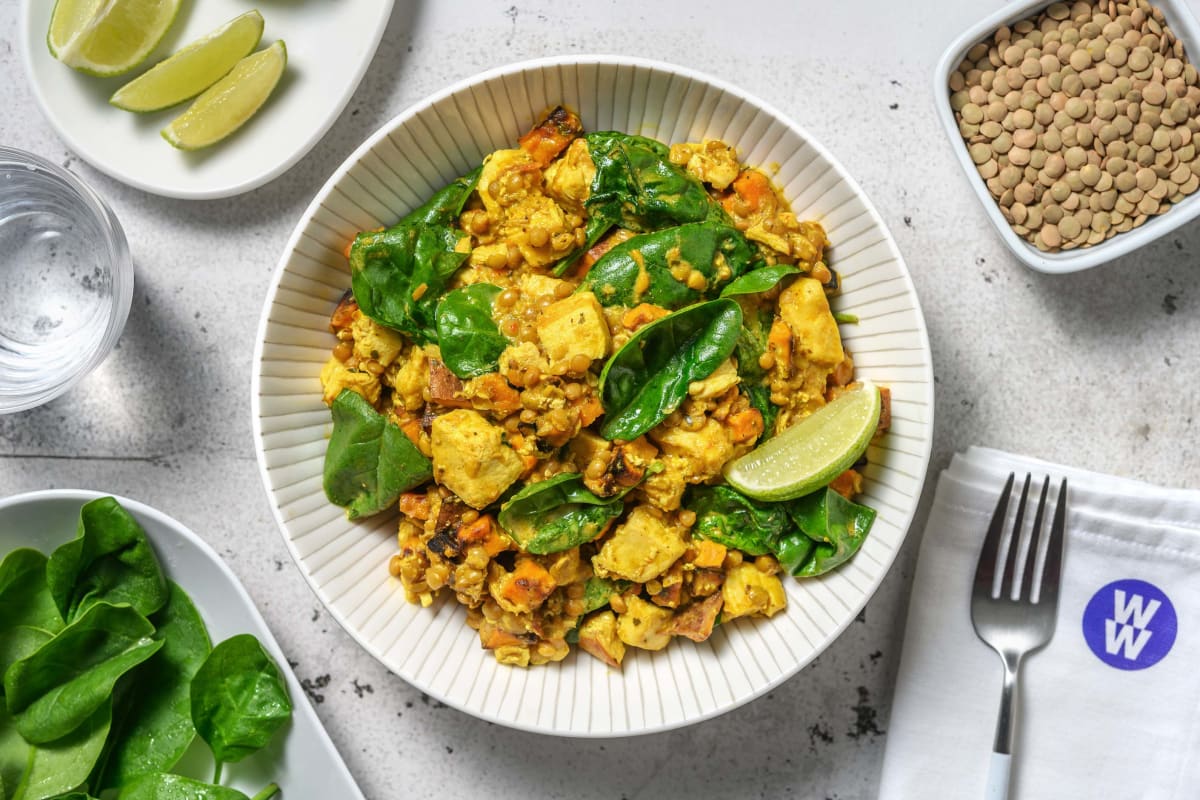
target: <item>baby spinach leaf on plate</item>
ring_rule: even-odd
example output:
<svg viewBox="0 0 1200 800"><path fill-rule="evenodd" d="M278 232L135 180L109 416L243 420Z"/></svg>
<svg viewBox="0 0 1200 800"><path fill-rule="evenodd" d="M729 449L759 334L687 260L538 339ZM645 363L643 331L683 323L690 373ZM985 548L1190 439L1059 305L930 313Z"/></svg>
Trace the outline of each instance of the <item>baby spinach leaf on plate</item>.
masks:
<svg viewBox="0 0 1200 800"><path fill-rule="evenodd" d="M437 336L443 363L459 378L468 379L497 370L499 356L508 345L508 339L501 334L492 316L494 302L502 289L491 284L477 283L447 293L438 304L436 311Z"/></svg>
<svg viewBox="0 0 1200 800"><path fill-rule="evenodd" d="M624 512L624 503L618 498L600 498L584 487L581 473L562 473L546 480L527 485L502 506L497 518L500 525L524 551L538 555L563 551L595 539L610 521Z"/></svg>
<svg viewBox="0 0 1200 800"><path fill-rule="evenodd" d="M32 653L12 664L4 675L5 699L17 729L25 739L34 744L51 742L70 733L83 723L102 705L108 702L118 679L159 650L163 643L151 638L155 628L131 606L97 603L88 607L81 616Z"/></svg>
<svg viewBox="0 0 1200 800"><path fill-rule="evenodd" d="M727 285L720 293L720 297L728 297L738 295L762 293L768 291L785 278L791 275L801 274L801 270L791 265L782 264L763 266L741 275Z"/></svg>
<svg viewBox="0 0 1200 800"><path fill-rule="evenodd" d="M654 321L639 329L607 362L600 376L600 397L606 413L599 433L606 439L632 440L658 424L686 399L689 383L708 377L733 351L741 331L742 313L738 304L730 299L718 299L685 308Z"/></svg>
<svg viewBox="0 0 1200 800"><path fill-rule="evenodd" d="M692 537L710 540L755 556L764 555L771 551L780 537L793 529L793 523L783 505L756 502L730 487L722 485L712 486L691 486L684 506L696 513L696 520L692 528Z"/></svg>
<svg viewBox="0 0 1200 800"><path fill-rule="evenodd" d="M452 227L479 177L479 168L433 195L427 203L384 231L359 233L351 247L350 262L354 297L364 314L385 326L401 331L422 345L437 341L435 310L442 291L451 277L468 257L469 252L460 242L469 235Z"/></svg>
<svg viewBox="0 0 1200 800"><path fill-rule="evenodd" d="M248 800L247 795L235 789L207 783L179 775L167 773L159 773L145 775L123 788L119 796L119 800Z"/></svg>
<svg viewBox="0 0 1200 800"><path fill-rule="evenodd" d="M323 482L326 495L331 502L347 508L350 520L371 515L391 507L402 493L432 478L432 464L396 425L381 415L363 398L352 390L343 389L332 405L333 430L325 456Z"/></svg>
<svg viewBox="0 0 1200 800"><path fill-rule="evenodd" d="M593 291L601 304L632 306L645 302L671 309L679 308L711 296L725 283L748 269L755 255L747 240L736 228L717 222L698 222L638 235L616 245L596 261L582 282L579 291ZM689 277L694 270L705 277L705 286L700 289L691 288Z"/></svg>
<svg viewBox="0 0 1200 800"><path fill-rule="evenodd" d="M39 745L30 744L21 736L5 708L0 703L0 776L6 791L8 800L41 800L58 796L76 789L86 780L108 737L112 704L106 699L84 722L68 735L55 741Z"/></svg>
<svg viewBox="0 0 1200 800"><path fill-rule="evenodd" d="M168 603L150 619L156 628L154 638L163 642L163 647L142 665L125 677L127 699L123 713L115 714L113 745L107 755L103 772L93 788L100 789L120 787L143 775L171 769L179 760L194 739L196 732L191 719L190 681L211 650L211 642L204 622L188 595L177 584L169 583L170 593Z"/></svg>
<svg viewBox="0 0 1200 800"><path fill-rule="evenodd" d="M133 516L112 497L102 497L87 503L81 509L77 537L56 549L51 555L46 566L46 578L49 590L65 621L72 623L94 603L129 604L142 616L148 616L163 606L167 600L167 588L161 568L143 529Z"/></svg>
<svg viewBox="0 0 1200 800"><path fill-rule="evenodd" d="M264 747L275 733L291 717L292 705L283 678L275 662L253 635L240 633L218 644L199 668L191 682L191 715L197 732L209 745L218 764L218 776L221 764L238 761Z"/></svg>
<svg viewBox="0 0 1200 800"><path fill-rule="evenodd" d="M0 680L11 663L27 655L65 625L46 584L45 571L47 559L41 552L28 548L18 548L9 553L0 564ZM4 691L0 685L0 696Z"/></svg>
<svg viewBox="0 0 1200 800"><path fill-rule="evenodd" d="M850 559L860 548L876 518L876 511L868 507L848 500L832 489L827 487L787 503L788 512L797 526L814 543L810 553L801 559L797 558L803 548L798 542L787 543L785 555L777 555L783 567L797 577L812 577L826 573Z"/></svg>

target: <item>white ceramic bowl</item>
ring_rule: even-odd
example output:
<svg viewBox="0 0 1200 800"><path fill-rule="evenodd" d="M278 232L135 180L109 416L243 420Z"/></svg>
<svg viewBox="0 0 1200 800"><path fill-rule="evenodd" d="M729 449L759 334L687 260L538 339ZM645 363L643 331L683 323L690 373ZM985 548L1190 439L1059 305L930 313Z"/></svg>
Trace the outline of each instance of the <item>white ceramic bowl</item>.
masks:
<svg viewBox="0 0 1200 800"><path fill-rule="evenodd" d="M116 498L144 529L167 576L187 592L202 615L214 644L239 633L253 633L281 666L294 707L292 720L262 752L226 768L225 784L252 795L272 780L279 784L289 800L362 800L363 796L319 720L281 650L246 590L220 556L195 533L169 516L136 500ZM105 494L96 491L62 489L31 492L0 499L0 560L16 547L32 547L47 555L75 536L82 505ZM203 753L195 759L190 751L174 770L204 780L211 779L211 757Z"/></svg>
<svg viewBox="0 0 1200 800"><path fill-rule="evenodd" d="M260 324L253 383L253 422L262 476L289 549L318 596L350 634L394 672L447 704L500 724L547 733L581 736L614 736L663 730L719 714L764 693L808 664L852 621L882 580L907 532L924 481L932 436L933 394L930 353L923 318L907 270L886 228L857 184L820 144L784 116L730 85L677 67L629 58L587 56L533 61L498 69L457 84L402 113L367 140L326 183L300 221L279 262ZM861 374L893 389L893 432L871 450L864 501L880 512L863 550L845 567L818 580L788 581L789 609L770 620L742 620L721 627L705 644L676 641L654 654L630 648L621 672L578 653L557 664L525 670L497 664L465 622L465 609L448 599L426 609L406 603L401 585L387 573L386 561L396 550L396 518L386 515L354 523L322 495L322 464L331 425L317 376L335 341L328 327L329 314L351 281L342 248L360 230L392 223L443 185L476 166L487 152L513 144L544 110L561 101L579 112L588 130L615 129L675 142L716 136L737 146L745 163L769 167L800 217L820 219L833 243L830 263L842 274L845 291L835 306L862 319L842 330Z"/></svg>
<svg viewBox="0 0 1200 800"><path fill-rule="evenodd" d="M1005 5L960 35L949 47L940 59L934 75L935 108L951 141L951 146L971 185L1002 240L1019 260L1034 270L1045 273L1070 273L1094 267L1129 253L1158 238L1164 236L1200 215L1200 193L1196 193L1173 205L1166 213L1150 218L1141 226L1116 235L1096 245L1057 253L1043 252L1013 231L974 165L959 131L950 104L949 77L974 44L991 37L998 28L1035 15L1051 4L1045 0L1026 0ZM1190 60L1200 55L1200 26L1184 0L1154 0L1154 4L1161 8L1168 25L1183 43Z"/></svg>

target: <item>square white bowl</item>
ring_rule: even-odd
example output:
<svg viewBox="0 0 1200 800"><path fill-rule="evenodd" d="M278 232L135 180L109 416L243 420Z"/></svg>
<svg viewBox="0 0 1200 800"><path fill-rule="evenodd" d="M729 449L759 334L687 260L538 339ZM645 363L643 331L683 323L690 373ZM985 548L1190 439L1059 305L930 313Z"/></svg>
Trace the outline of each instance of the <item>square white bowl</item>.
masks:
<svg viewBox="0 0 1200 800"><path fill-rule="evenodd" d="M949 77L974 44L990 37L999 28L1035 15L1053 3L1043 0L1027 0L1003 6L961 34L948 48L939 61L934 76L935 109L949 137L956 157L989 218L1003 241L1018 259L1033 270L1054 274L1070 273L1094 267L1129 253L1171 232L1200 215L1200 193L1194 194L1173 205L1167 212L1150 218L1141 226L1116 235L1096 245L1055 253L1041 251L1016 233L1001 213L999 205L980 176L961 135L950 102ZM1200 24L1184 0L1151 0L1162 11L1167 25L1182 43L1190 59L1200 53Z"/></svg>

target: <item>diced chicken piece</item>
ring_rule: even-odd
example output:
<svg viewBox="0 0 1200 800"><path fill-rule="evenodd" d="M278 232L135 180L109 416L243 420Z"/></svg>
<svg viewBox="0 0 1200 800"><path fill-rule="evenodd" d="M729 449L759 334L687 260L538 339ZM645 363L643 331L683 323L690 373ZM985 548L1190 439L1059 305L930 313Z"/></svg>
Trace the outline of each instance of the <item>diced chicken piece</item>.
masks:
<svg viewBox="0 0 1200 800"><path fill-rule="evenodd" d="M531 192L507 207L504 221L498 233L509 243L516 245L526 263L534 267L546 266L562 257L574 244L574 235L563 210L551 197L538 193Z"/></svg>
<svg viewBox="0 0 1200 800"><path fill-rule="evenodd" d="M707 418L699 430L691 431L681 426L661 425L651 430L648 435L667 454L680 457L685 465L685 480L690 483L698 483L712 479L720 475L723 465L733 457L734 449L729 430L715 419Z"/></svg>
<svg viewBox="0 0 1200 800"><path fill-rule="evenodd" d="M832 314L822 285L815 278L799 277L779 297L779 313L793 333L793 360L803 358L831 369L841 363L845 357L837 324Z"/></svg>
<svg viewBox="0 0 1200 800"><path fill-rule="evenodd" d="M544 167L548 165L583 132L582 123L578 115L558 105L533 128L518 139L522 149L529 153L535 162Z"/></svg>
<svg viewBox="0 0 1200 800"><path fill-rule="evenodd" d="M665 572L687 549L681 529L667 525L658 513L646 506L641 505L634 508L624 523L616 529L593 558L592 563L597 576L622 578L638 583L643 583Z"/></svg>
<svg viewBox="0 0 1200 800"><path fill-rule="evenodd" d="M536 326L539 338L550 362L549 367L551 374L561 375L572 371L572 363L576 357L582 355L591 360L602 358L607 354L610 343L609 332L601 306L592 292L581 292L551 304L542 311L537 320Z"/></svg>
<svg viewBox="0 0 1200 800"><path fill-rule="evenodd" d="M434 479L440 484L448 488L473 508L480 509L495 501L522 473L524 465L519 455L503 441L503 429L491 424L478 411L458 409L437 417L432 421L431 440Z"/></svg>
<svg viewBox="0 0 1200 800"><path fill-rule="evenodd" d="M381 387L378 376L364 370L355 370L347 368L345 364L335 357L331 357L322 368L320 378L323 388L323 398L326 404L332 404L343 389L350 389L358 393L373 405L379 400Z"/></svg>
<svg viewBox="0 0 1200 800"><path fill-rule="evenodd" d="M505 611L517 614L527 614L540 607L556 588L557 584L549 572L533 558L526 556L517 556L513 572L507 572L498 564L493 562L489 569L489 593Z"/></svg>
<svg viewBox="0 0 1200 800"><path fill-rule="evenodd" d="M357 318L351 325L351 330L354 337L354 354L361 360L375 360L386 368L395 361L404 347L405 341L401 334L377 323L365 315Z"/></svg>
<svg viewBox="0 0 1200 800"><path fill-rule="evenodd" d="M582 211L584 203L589 197L596 170L585 139L577 138L570 145L562 157L549 165L545 171L545 191L564 207L578 213Z"/></svg>
<svg viewBox="0 0 1200 800"><path fill-rule="evenodd" d="M424 394L428 388L430 372L428 359L423 348L417 346L413 346L394 375L393 405L414 413L420 410L425 403Z"/></svg>
<svg viewBox="0 0 1200 800"><path fill-rule="evenodd" d="M722 588L723 606L722 616L724 620L750 615L770 617L786 607L786 596L781 582L778 577L762 572L752 563L744 562L728 571Z"/></svg>
<svg viewBox="0 0 1200 800"><path fill-rule="evenodd" d="M585 472L587 465L598 458L606 463L610 459L613 446L611 442L586 429L581 431L568 445L568 451L572 457L578 472Z"/></svg>
<svg viewBox="0 0 1200 800"><path fill-rule="evenodd" d="M711 399L719 396L740 382L740 378L732 360L727 358L708 376L701 380L691 382L688 387L688 393L694 398L700 400Z"/></svg>
<svg viewBox="0 0 1200 800"><path fill-rule="evenodd" d="M581 649L614 668L619 668L626 651L626 646L617 633L617 618L609 609L594 614L584 621L579 630L579 645Z"/></svg>
<svg viewBox="0 0 1200 800"><path fill-rule="evenodd" d="M670 149L670 159L673 163L683 166L693 176L719 190L724 190L737 178L740 169L735 151L725 143L718 140L707 140L701 143L687 143L672 145Z"/></svg>
<svg viewBox="0 0 1200 800"><path fill-rule="evenodd" d="M519 276L517 285L523 297L528 298L555 298L560 287L566 285L567 282L549 275L545 275L531 272L524 272Z"/></svg>
<svg viewBox="0 0 1200 800"><path fill-rule="evenodd" d="M477 192L490 218L497 222L505 220L505 207L509 206L528 192L528 182L523 178L536 173L540 183L540 167L526 151L519 149L502 149L494 152L485 159L477 185ZM518 176L519 180L513 181L507 179L512 175Z"/></svg>
<svg viewBox="0 0 1200 800"><path fill-rule="evenodd" d="M501 374L520 373L525 373L531 368L535 368L541 373L548 372L548 364L538 348L533 342L524 341L509 346L500 354L498 361L498 369Z"/></svg>
<svg viewBox="0 0 1200 800"><path fill-rule="evenodd" d="M617 618L617 634L621 641L628 646L654 651L660 650L666 647L672 637L669 632L673 611L658 607L636 596L631 596L626 601L627 610Z"/></svg>
<svg viewBox="0 0 1200 800"><path fill-rule="evenodd" d="M664 511L672 511L679 508L688 483L688 459L668 454L660 457L659 461L663 466L662 470L654 474L647 476L639 488L651 504Z"/></svg>
<svg viewBox="0 0 1200 800"><path fill-rule="evenodd" d="M697 642L701 642L707 639L711 635L717 616L721 610L724 601L722 593L714 593L703 599L695 602L674 616L670 630L670 634L684 636Z"/></svg>

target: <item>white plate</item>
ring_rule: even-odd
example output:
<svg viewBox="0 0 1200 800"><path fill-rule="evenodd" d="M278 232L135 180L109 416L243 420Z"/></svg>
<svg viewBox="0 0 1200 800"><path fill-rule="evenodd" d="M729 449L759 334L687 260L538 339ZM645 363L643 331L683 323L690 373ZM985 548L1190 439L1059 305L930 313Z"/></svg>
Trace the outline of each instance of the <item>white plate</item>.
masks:
<svg viewBox="0 0 1200 800"><path fill-rule="evenodd" d="M586 56L528 62L492 71L449 88L403 113L366 141L327 182L301 219L281 258L265 305L254 364L252 411L259 462L273 509L294 559L330 612L359 643L397 674L446 703L497 723L539 732L577 736L614 736L668 729L719 714L764 693L808 664L853 620L883 579L908 530L925 478L932 437L933 386L928 339L915 291L895 243L858 185L820 144L784 116L732 86L681 68L630 58ZM387 573L386 562L396 548L396 520L386 516L353 523L323 496L321 472L331 424L317 376L335 341L329 330L329 314L351 282L342 249L358 230L392 223L449 181L473 168L490 150L511 146L546 108L561 101L579 111L588 130L615 129L675 142L716 136L738 146L743 162L771 169L800 219L820 219L834 244L829 261L845 279L836 308L859 315L861 322L842 329L860 373L893 390L893 432L870 450L863 501L880 512L872 532L852 562L820 580L787 581L788 610L769 620L737 620L700 645L679 639L657 654L630 648L621 672L579 653L561 663L527 670L498 665L466 624L464 608L449 600L424 608L406 603L401 585Z"/></svg>
<svg viewBox="0 0 1200 800"><path fill-rule="evenodd" d="M257 637L280 665L294 706L293 719L263 752L226 767L224 782L252 796L272 780L278 784L287 800L355 799L364 798L313 710L278 645L245 589L221 558L193 532L165 514L134 500L115 498L142 524L168 577L188 592L204 619L214 645L235 634L250 633ZM49 490L22 494L0 500L0 559L16 547L32 547L46 554L75 537L81 506L104 494L85 490ZM202 768L211 770L211 759Z"/></svg>
<svg viewBox="0 0 1200 800"><path fill-rule="evenodd" d="M38 102L49 121L71 149L91 165L118 180L143 190L168 197L203 199L227 197L251 190L279 176L309 151L336 120L365 73L389 19L394 0L310 1L271 3L261 9L266 24L260 48L279 38L286 41L289 65L275 93L253 119L228 139L196 154L177 151L161 138L160 131L188 105L144 115L129 113L108 105L108 98L122 84L166 56L254 6L238 0L184 1L177 20L146 64L127 75L104 79L81 74L53 59L45 42L54 0L23 0L21 40L25 66Z"/></svg>

